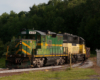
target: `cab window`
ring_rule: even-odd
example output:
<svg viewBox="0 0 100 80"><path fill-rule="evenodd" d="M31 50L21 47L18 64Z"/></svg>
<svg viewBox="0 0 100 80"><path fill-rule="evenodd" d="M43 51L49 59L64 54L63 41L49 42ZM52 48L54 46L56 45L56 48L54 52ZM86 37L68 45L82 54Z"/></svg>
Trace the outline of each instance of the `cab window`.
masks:
<svg viewBox="0 0 100 80"><path fill-rule="evenodd" d="M29 39L34 39L35 41L35 35L31 35L30 34Z"/></svg>
<svg viewBox="0 0 100 80"><path fill-rule="evenodd" d="M41 41L41 36L39 35L37 35L37 40L38 42Z"/></svg>
<svg viewBox="0 0 100 80"><path fill-rule="evenodd" d="M35 41L35 35L22 35L22 39L34 39Z"/></svg>
<svg viewBox="0 0 100 80"><path fill-rule="evenodd" d="M43 42L45 42L45 36L43 36Z"/></svg>

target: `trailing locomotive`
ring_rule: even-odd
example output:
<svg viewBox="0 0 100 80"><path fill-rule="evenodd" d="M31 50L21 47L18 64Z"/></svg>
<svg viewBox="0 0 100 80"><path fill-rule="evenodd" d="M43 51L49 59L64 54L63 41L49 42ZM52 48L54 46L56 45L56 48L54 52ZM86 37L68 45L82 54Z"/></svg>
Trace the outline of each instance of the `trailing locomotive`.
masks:
<svg viewBox="0 0 100 80"><path fill-rule="evenodd" d="M56 65L63 64L69 62L69 54L73 55L72 56L72 60L73 62L77 62L79 60L85 60L88 56L89 58L89 50L90 49L86 48L84 39L82 38L81 37L66 33L62 34L57 34L54 32L48 31L44 31L34 30L26 29L28 30L24 30L20 32L19 36L16 40L11 42L11 43L7 49L6 60L6 67L13 68L17 68L34 67L41 67L45 65L56 64Z"/></svg>

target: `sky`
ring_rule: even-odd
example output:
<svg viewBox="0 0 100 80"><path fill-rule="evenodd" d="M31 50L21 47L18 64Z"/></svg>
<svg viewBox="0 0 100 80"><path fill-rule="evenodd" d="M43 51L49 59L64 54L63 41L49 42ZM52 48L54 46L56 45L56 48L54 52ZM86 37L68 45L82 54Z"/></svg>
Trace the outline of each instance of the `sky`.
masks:
<svg viewBox="0 0 100 80"><path fill-rule="evenodd" d="M0 0L0 15L1 15L6 12L6 13L10 14L10 10L11 12L12 10L16 13L19 13L21 11L29 11L30 10L29 7L32 7L35 3L37 5L41 3L46 3L50 0Z"/></svg>

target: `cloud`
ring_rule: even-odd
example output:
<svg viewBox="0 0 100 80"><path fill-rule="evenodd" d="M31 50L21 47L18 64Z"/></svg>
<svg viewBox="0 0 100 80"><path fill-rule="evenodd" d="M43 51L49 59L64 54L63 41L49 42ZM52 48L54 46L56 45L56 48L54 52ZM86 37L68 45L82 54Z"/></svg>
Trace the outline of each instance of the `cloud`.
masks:
<svg viewBox="0 0 100 80"><path fill-rule="evenodd" d="M33 6L34 4L38 5L40 3L46 3L50 0L4 0L0 1L0 15L5 12L10 13L11 10L15 11L13 12L19 13L21 11L29 11L29 7Z"/></svg>

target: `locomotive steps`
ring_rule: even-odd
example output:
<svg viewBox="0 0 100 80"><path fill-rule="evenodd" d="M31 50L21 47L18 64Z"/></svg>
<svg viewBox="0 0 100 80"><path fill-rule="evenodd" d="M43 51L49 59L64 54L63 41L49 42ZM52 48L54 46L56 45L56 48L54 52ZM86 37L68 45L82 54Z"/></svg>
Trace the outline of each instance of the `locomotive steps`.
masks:
<svg viewBox="0 0 100 80"><path fill-rule="evenodd" d="M69 68L69 63L68 65L60 66L62 65L58 66L52 66L48 67L36 68L22 69L18 69L6 70L2 70L2 67L0 73L0 74L3 73L7 73L20 72L30 71L43 70L51 69L55 69L60 68L58 69L62 69L66 68L64 69ZM85 68L92 67L93 66L93 62L89 60L85 61L87 62L74 64L72 66L73 69L74 67Z"/></svg>

